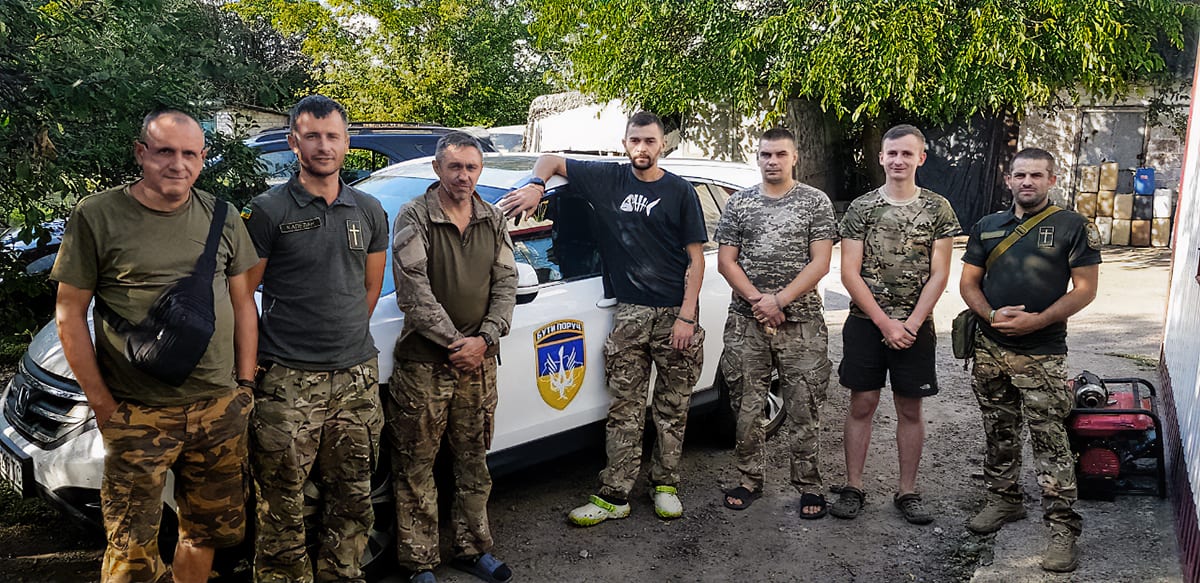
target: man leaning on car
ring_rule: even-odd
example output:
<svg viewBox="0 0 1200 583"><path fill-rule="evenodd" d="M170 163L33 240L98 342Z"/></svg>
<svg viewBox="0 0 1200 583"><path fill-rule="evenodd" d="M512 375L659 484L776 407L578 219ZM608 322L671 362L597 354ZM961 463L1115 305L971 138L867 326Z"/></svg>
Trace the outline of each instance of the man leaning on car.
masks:
<svg viewBox="0 0 1200 583"><path fill-rule="evenodd" d="M650 476L651 494L657 516L669 519L683 515L678 495L679 465L691 393L701 371L704 333L699 324L698 302L704 267L703 244L708 237L696 190L685 180L657 166L665 146L663 124L656 115L643 111L629 118L623 142L630 164L571 160L555 155L542 155L534 166L535 181L506 195L498 205L511 216L537 208L545 189L545 181L556 175L570 177L573 194L587 200L594 207L601 254L618 301L613 328L604 346L606 378L612 398L607 421L607 466L600 475L601 489L587 503L569 512L568 520L579 526L591 526L608 519L626 518L631 510L628 499L639 472L647 390L652 362L660 374L654 388L651 406L657 437Z"/></svg>
<svg viewBox="0 0 1200 583"><path fill-rule="evenodd" d="M397 517L397 545L400 566L413 571L412 582L436 583L432 570L439 564L438 495L432 469L444 434L453 455L456 496L452 511L454 566L488 581L508 581L513 577L510 568L491 554L493 543L486 509L492 483L486 461L493 434L497 402L496 371L500 337L508 333L516 299L517 276L513 248L502 213L480 198L475 188L483 169L482 149L477 140L464 132L452 132L440 138L432 165L439 180L401 210L395 222L393 248L396 300L406 318L395 348L395 365L385 402L392 454Z"/></svg>
<svg viewBox="0 0 1200 583"><path fill-rule="evenodd" d="M299 171L290 180L254 198L241 212L261 261L249 272L252 285L263 284L259 347L261 369L250 430L252 467L257 490L255 579L260 583L314 581L352 581L364 581L360 564L374 517L371 502L371 478L384 418L379 400L377 352L368 324L382 289L388 241L387 216L378 200L342 182L339 175L349 147L346 112L338 102L318 94L301 99L290 112L288 141L299 162ZM310 565L304 522L304 486L318 465L322 505L319 542Z"/></svg>
<svg viewBox="0 0 1200 583"><path fill-rule="evenodd" d="M179 539L172 568L175 582L207 581L216 548L238 543L244 536L246 429L253 398L248 386L255 369L257 315L247 272L258 261L242 221L227 203L192 187L203 165L206 152L204 132L194 118L173 109L148 114L133 152L143 172L139 181L83 198L72 212L51 277L59 283L55 318L65 356L94 413L106 451L101 489L102 512L108 542L102 566L102 582L157 581L167 572L157 548L164 482L169 468L174 470L179 519ZM154 377L132 363L124 334L112 321L144 322L157 299L195 272L206 288L211 277L212 306L212 335L197 365L180 385ZM93 298L117 316L96 317L94 348L86 315ZM200 258L207 255L210 227L215 243L215 274L202 272ZM217 209L225 213L224 223L212 226Z"/></svg>

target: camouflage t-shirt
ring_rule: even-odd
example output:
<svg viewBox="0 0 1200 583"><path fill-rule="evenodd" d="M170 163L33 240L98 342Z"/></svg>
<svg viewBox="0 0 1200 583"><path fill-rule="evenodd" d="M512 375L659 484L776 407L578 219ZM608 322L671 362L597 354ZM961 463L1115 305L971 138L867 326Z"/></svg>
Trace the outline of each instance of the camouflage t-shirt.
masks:
<svg viewBox="0 0 1200 583"><path fill-rule="evenodd" d="M935 240L956 235L961 231L957 218L949 202L939 195L921 187L912 202L893 204L885 198L881 189L874 190L854 200L843 217L840 226L841 238L863 241L863 259L860 273L880 307L892 318L903 319L910 315L930 274L932 248ZM852 303L851 314L860 317L868 317L860 308Z"/></svg>
<svg viewBox="0 0 1200 583"><path fill-rule="evenodd" d="M738 192L728 199L714 237L717 243L739 248L738 263L754 286L762 293L776 293L792 282L811 260L809 243L821 240L837 240L838 236L832 203L825 193L808 185L799 183L788 193L777 199L762 194L759 184ZM804 321L823 317L821 298L815 289L802 295L783 309L788 321ZM748 316L753 316L751 305L735 293L729 310Z"/></svg>

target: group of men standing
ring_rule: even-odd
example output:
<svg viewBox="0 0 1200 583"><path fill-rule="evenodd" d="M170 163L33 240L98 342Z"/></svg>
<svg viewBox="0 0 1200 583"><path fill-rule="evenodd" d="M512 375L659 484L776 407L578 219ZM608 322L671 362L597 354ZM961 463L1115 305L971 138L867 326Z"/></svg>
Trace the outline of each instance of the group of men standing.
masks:
<svg viewBox="0 0 1200 583"><path fill-rule="evenodd" d="M196 119L174 109L147 115L133 153L144 171L139 181L82 199L70 218L52 276L59 284L56 318L66 356L93 409L106 451L101 497L108 543L102 568L103 582L158 581L169 575L156 546L167 470L173 470L180 527L170 575L177 582L207 581L215 552L244 538L250 476L255 488L255 579L260 582L364 581L361 563L374 519L371 482L386 422L391 446L401 562L419 582L435 582L431 569L439 563L433 460L445 434L456 459L455 565L490 581L508 581L512 571L492 555L485 507L491 484L485 461L496 403L495 360L499 338L508 332L516 291L515 263L503 216L474 193L483 162L481 145L467 133L453 132L439 140L433 167L439 178L423 197L402 209L390 239L388 217L378 200L342 182L340 174L349 146L348 119L343 106L321 95L301 99L290 112L288 141L299 167L289 181L254 198L238 215L228 204L192 187L205 161L205 137ZM190 278L209 288L211 338L197 365L182 383L156 377L131 347L130 333L146 327L180 283ZM376 349L368 324L383 286L387 246L393 246L397 300L407 319L395 351L395 371L381 400ZM321 491L316 533L305 519L305 484L312 481ZM166 323L152 348L172 359L174 330ZM97 312L95 348L88 331L87 311L92 299L108 308ZM261 283L261 317L252 296Z"/></svg>
<svg viewBox="0 0 1200 583"><path fill-rule="evenodd" d="M623 142L630 163L586 162L543 154L530 183L490 206L474 191L484 165L480 144L458 131L440 139L432 165L439 180L399 212L389 238L388 218L378 200L341 182L340 170L349 146L346 111L334 101L314 95L299 101L290 114L288 141L300 164L293 178L253 199L235 219L225 203L192 187L205 160L204 134L194 119L174 109L148 115L133 151L144 172L139 181L83 199L71 215L52 277L60 283L56 317L65 354L92 407L107 451L101 503L108 536L103 581L157 581L167 573L156 546L166 472L173 469L180 527L172 569L175 582L207 580L215 549L235 543L244 536L248 466L256 491L255 573L258 581L357 581L373 515L371 483L385 426L391 452L399 560L417 583L433 583L440 559L434 461L444 437L454 457L453 549L455 566L489 581L510 581L512 570L493 555L486 506L492 483L486 464L496 404L496 356L513 314L517 275L505 218L536 209L553 174L571 178L571 194L590 204L595 234L617 304L603 354L611 404L607 421L607 460L597 493L567 517L580 527L626 517L640 467L647 392L656 435L648 491L658 517L681 517L679 464L690 398L702 365L704 330L698 325L707 228L692 185L657 166L666 143L662 121L647 112L630 117ZM720 366L736 415L738 486L722 494L725 507L742 510L763 494L766 472L764 402L774 374L778 375L788 417L791 476L802 518L857 517L866 499L862 478L879 391L890 378L897 408L900 479L894 502L910 523L931 522L915 485L924 434L920 399L937 393L932 309L948 282L952 238L960 229L947 200L915 185L916 170L925 159L924 136L910 125L885 133L880 156L886 184L856 200L838 225L828 196L793 178L799 155L793 134L778 128L762 134L757 158L764 182L731 196L717 228L718 268L733 289ZM1041 150L1023 150L1012 163L1013 209L983 218L971 231L960 290L968 306L985 322L977 339L974 381L986 428L989 502L968 526L984 533L1025 515L1018 487L1021 419L1028 416L1046 515L1054 533L1043 567L1071 571L1078 560L1073 465L1061 423L1071 408L1065 381L1065 320L1094 298L1099 242L1079 216L1067 211L1042 217L1054 176L1053 158ZM86 316L92 299L128 322L144 322L180 279L192 275L213 289L212 340L183 384L164 381L134 362L125 325L97 317L94 348ZM828 505L819 468L819 412L832 370L818 281L829 272L834 243L841 239L842 280L853 302L845 327L840 380L852 393L845 429L846 482ZM406 313L387 390L380 396L377 357L368 322L383 286L387 246L391 245L398 306ZM318 532L306 532L304 484L315 481L322 493ZM1005 239L1035 213L1039 236ZM261 283L261 317L252 296Z"/></svg>
<svg viewBox="0 0 1200 583"><path fill-rule="evenodd" d="M789 429L790 481L799 494L797 512L802 519L857 518L866 500L863 476L880 391L890 381L898 420L896 437L900 471L893 503L910 524L928 524L934 520L916 486L925 433L921 399L938 394L933 310L949 280L953 238L962 231L948 200L916 184L916 171L926 160L926 137L913 125L898 125L884 133L879 157L885 184L853 201L838 224L829 197L793 177L799 157L795 136L783 128L770 129L760 137L757 159L763 182L730 196L715 232L719 270L734 292L726 321L720 374L729 389L736 426L738 485L722 493L725 507L742 511L763 495L766 469L764 410L773 377L778 379ZM1041 566L1050 571L1071 571L1077 566L1080 518L1071 508L1075 498L1074 466L1063 423L1073 404L1065 374L1066 320L1094 299L1100 243L1094 227L1078 214L1053 207L1047 196L1056 179L1053 156L1037 148L1017 152L1006 180L1015 197L1011 210L987 216L970 230L960 292L982 323L977 335L973 387L983 413L988 450L984 466L990 495L987 504L967 525L984 534L1025 516L1019 486L1021 422L1028 416L1047 521L1053 532ZM600 248L618 301L613 330L605 345L607 382L613 398L607 422L607 461L599 491L567 516L571 523L585 527L630 515L629 496L639 470L641 433L651 364L660 372L649 401L657 436L648 483L658 517L680 517L678 462L689 394L702 365L696 299L702 272L700 207L690 189L654 163L664 141L661 120L644 113L630 117L624 142L630 165L594 164L544 154L534 167L534 183L511 193L498 204L510 216L534 210L551 175L567 176L595 210ZM850 407L844 423L845 484L831 488L839 498L828 504L819 467L819 413L832 371L822 301L816 286L830 269L833 245L841 239L841 280L852 301L844 327L839 382L850 391ZM663 211L656 215L645 209L661 202ZM1023 236L1037 224L1037 236Z"/></svg>

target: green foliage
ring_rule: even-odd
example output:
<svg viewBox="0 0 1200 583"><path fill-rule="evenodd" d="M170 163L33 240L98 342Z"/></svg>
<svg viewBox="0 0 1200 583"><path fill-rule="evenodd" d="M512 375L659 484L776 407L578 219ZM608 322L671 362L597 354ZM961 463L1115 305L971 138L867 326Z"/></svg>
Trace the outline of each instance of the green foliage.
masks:
<svg viewBox="0 0 1200 583"><path fill-rule="evenodd" d="M246 21L207 0L4 0L0 2L0 161L0 226L18 226L36 238L44 221L64 216L81 196L131 180L139 174L131 152L144 114L164 106L183 109L201 118L224 104L273 105L287 103L307 81L306 64L295 43L280 36L264 22ZM0 344L20 343L49 316L45 299L51 295L44 279L27 279L22 262L7 256L0 259ZM210 144L223 158L201 178L204 186L232 199L244 198L263 183L254 181L255 164L239 141L213 136Z"/></svg>
<svg viewBox="0 0 1200 583"><path fill-rule="evenodd" d="M840 116L876 118L896 111L931 121L963 120L978 112L991 115L1023 111L1027 106L1054 105L1082 90L1104 97L1125 94L1136 81L1159 80L1164 68L1161 45L1182 49L1184 25L1198 21L1195 3L1170 0L1098 1L1040 0L795 0L657 2L650 0L529 0L535 16L532 28L545 49L561 45L559 57L572 65L561 73L565 83L602 98L623 97L665 113L689 111L697 102L728 101L748 113L760 109L764 93L771 99L773 116L782 114L790 98L810 98Z"/></svg>
<svg viewBox="0 0 1200 583"><path fill-rule="evenodd" d="M235 0L231 6L245 17L269 19L280 33L304 37L303 50L318 66L319 91L345 104L354 119L434 122L452 126L522 124L533 98L550 90L542 79L546 64L531 50L532 39L526 25L529 15L524 0L415 0L403 2L384 0Z"/></svg>

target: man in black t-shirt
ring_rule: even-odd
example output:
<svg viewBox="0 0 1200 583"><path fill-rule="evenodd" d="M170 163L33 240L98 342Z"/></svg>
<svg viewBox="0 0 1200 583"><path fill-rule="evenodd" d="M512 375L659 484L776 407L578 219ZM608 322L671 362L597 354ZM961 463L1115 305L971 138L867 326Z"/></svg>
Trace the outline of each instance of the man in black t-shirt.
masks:
<svg viewBox="0 0 1200 583"><path fill-rule="evenodd" d="M625 518L630 512L628 497L638 474L651 363L657 367L658 379L654 387L651 408L658 441L653 454L650 483L657 516L674 519L683 513L677 494L678 470L690 397L702 365L703 331L698 325L698 299L704 268L702 246L708 237L696 192L688 182L659 168L656 162L664 146L663 124L657 116L642 111L629 119L623 141L630 164L570 160L554 155L542 155L534 166L532 183L508 194L499 205L510 217L536 208L544 193L545 181L555 175L569 177L571 193L589 202L595 214L596 237L617 301L614 326L604 346L606 379L613 398L607 421L607 467L602 471L600 492L568 515L571 523L587 527L611 518Z"/></svg>
<svg viewBox="0 0 1200 583"><path fill-rule="evenodd" d="M1074 397L1066 382L1066 321L1096 297L1101 241L1095 226L1073 211L1049 209L1048 191L1056 181L1053 158L1047 151L1030 147L1015 154L1007 182L1015 197L1012 209L983 217L972 229L963 260L960 292L967 305L981 320L974 353L973 388L982 411L987 443L984 472L989 494L986 507L969 521L968 528L977 533L989 533L1025 516L1020 483L1022 417L1027 418L1046 523L1051 526L1051 538L1041 561L1043 570L1059 572L1074 571L1080 558L1076 542L1083 520L1072 508L1077 495L1074 461L1063 422L1073 407ZM994 252L1023 224L1025 233L997 256Z"/></svg>

